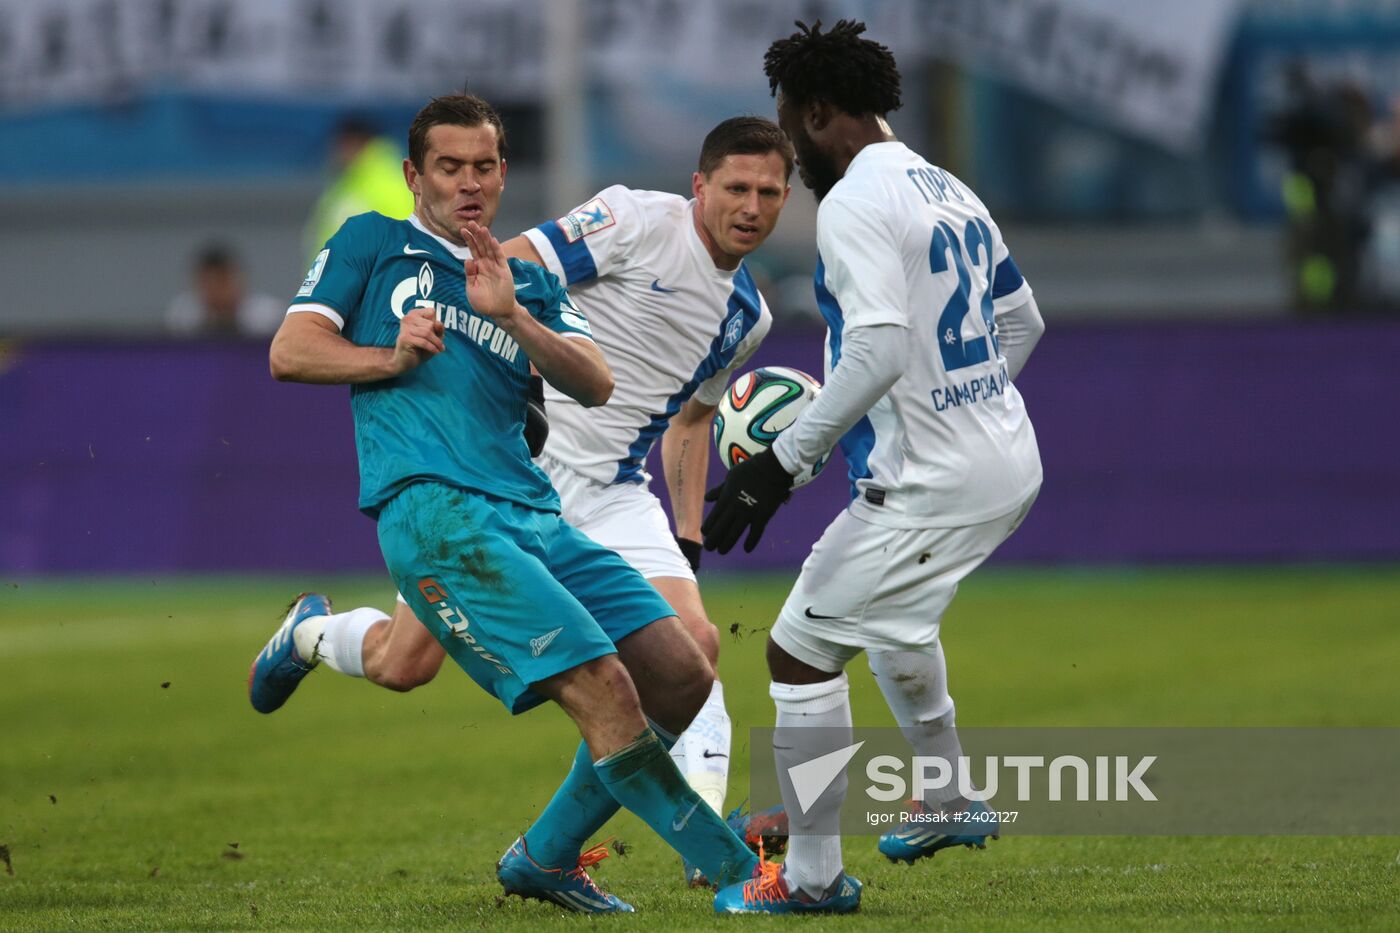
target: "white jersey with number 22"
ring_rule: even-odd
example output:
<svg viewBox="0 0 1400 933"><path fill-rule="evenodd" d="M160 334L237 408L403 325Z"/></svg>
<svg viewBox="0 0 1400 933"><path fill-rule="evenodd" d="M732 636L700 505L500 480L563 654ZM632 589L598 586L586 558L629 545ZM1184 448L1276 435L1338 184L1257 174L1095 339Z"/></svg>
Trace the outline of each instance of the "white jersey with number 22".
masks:
<svg viewBox="0 0 1400 933"><path fill-rule="evenodd" d="M1020 394L1011 382L998 347L996 316L1025 302L1031 294L985 206L966 185L897 141L864 147L819 206L817 300L829 328L827 372L839 366L843 333L860 326L896 324L907 328L910 353L906 372L841 442L852 472L854 513L870 522L898 527L955 527L991 520L1019 506L1041 483L1042 473L1035 435Z"/></svg>

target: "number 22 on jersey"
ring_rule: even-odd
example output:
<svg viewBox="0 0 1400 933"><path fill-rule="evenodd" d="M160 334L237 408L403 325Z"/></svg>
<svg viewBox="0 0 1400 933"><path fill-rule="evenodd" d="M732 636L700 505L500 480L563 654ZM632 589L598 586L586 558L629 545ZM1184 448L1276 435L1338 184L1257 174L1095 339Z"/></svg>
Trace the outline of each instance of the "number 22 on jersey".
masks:
<svg viewBox="0 0 1400 933"><path fill-rule="evenodd" d="M945 371L949 372L989 361L993 353L999 356L990 283L992 268L992 237L986 222L975 216L967 222L961 244L956 232L948 222L939 220L934 228L929 251L929 264L931 273L940 274L950 271L949 256L957 278L957 286L940 314L937 331L938 343ZM979 335L970 340L963 340L961 323L969 311L972 291L972 279L968 266L969 262L975 269L985 266L987 287L980 289L979 309L986 329L986 337Z"/></svg>

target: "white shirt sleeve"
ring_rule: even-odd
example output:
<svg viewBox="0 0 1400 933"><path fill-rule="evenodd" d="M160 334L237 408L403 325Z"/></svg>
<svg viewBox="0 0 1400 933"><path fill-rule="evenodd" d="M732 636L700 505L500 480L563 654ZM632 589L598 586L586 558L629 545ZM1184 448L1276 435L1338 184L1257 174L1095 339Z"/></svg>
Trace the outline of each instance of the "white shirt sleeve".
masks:
<svg viewBox="0 0 1400 933"><path fill-rule="evenodd" d="M1008 374L1014 382L1044 331L1045 327L1034 298L1027 289L1026 301L1004 311L998 306L995 312L999 348L1006 361Z"/></svg>
<svg viewBox="0 0 1400 933"><path fill-rule="evenodd" d="M537 250L546 265L566 286L576 285L608 274L618 268L631 252L634 245L644 240L648 221L647 195L654 193L637 191L618 185L604 189L591 199L560 218L542 223L523 234Z"/></svg>
<svg viewBox="0 0 1400 933"><path fill-rule="evenodd" d="M796 475L830 452L841 438L884 396L903 374L909 354L908 327L892 324L875 324L843 333L842 356L819 395L778 438L773 447L774 455L789 473Z"/></svg>
<svg viewBox="0 0 1400 933"><path fill-rule="evenodd" d="M906 296L907 286L894 220L885 209L871 202L845 197L830 197L821 204L818 215L818 248L825 270L826 286L840 306L845 329L885 323L907 326Z"/></svg>
<svg viewBox="0 0 1400 933"><path fill-rule="evenodd" d="M730 364L702 383L691 397L698 403L710 407L716 407L721 401L726 390L735 377L751 359L771 327L772 317L765 300L760 296L760 319L738 345L735 355Z"/></svg>

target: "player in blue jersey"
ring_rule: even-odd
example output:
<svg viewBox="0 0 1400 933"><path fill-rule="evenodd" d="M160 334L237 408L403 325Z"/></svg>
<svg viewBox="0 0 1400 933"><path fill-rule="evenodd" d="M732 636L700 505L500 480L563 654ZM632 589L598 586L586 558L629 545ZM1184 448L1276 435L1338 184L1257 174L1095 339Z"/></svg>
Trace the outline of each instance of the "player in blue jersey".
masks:
<svg viewBox="0 0 1400 933"><path fill-rule="evenodd" d="M714 670L667 603L622 559L565 523L548 477L531 462L523 433L531 364L552 385L583 405L600 405L612 393L612 375L590 335L590 326L552 273L507 257L489 231L505 183L504 130L494 109L478 98L460 94L431 101L412 122L404 177L415 198L414 216L403 222L368 213L347 220L315 259L271 348L271 369L279 380L350 385L361 479L360 508L375 519L386 564L401 594L446 651L481 686L515 714L552 699L574 720L583 738L569 775L535 826L554 837L584 841L622 806L634 812L711 879L734 881L752 875L757 862L744 844L684 781L666 750L706 700ZM570 865L541 865L531 858L522 837L502 856L497 873L508 891L588 912L631 910L588 878L589 852ZM284 624L255 662L250 681L265 681L298 664L297 623L327 609L319 597L296 603Z"/></svg>
<svg viewBox="0 0 1400 933"><path fill-rule="evenodd" d="M713 665L718 663L720 636L706 615L696 577L711 424L718 402L738 371L747 365L771 327L771 314L744 260L774 229L789 192L791 146L775 122L745 115L724 120L705 136L692 180L692 197L610 185L567 214L546 221L501 244L507 255L543 266L564 282L615 374L617 387L605 406L585 407L555 388L548 391L548 420L526 421L532 452L558 492L565 521L622 557L643 575L672 607ZM303 664L284 678L254 680L250 696L256 709L267 714L280 708L310 669L323 660L330 669L398 691L412 690L435 677L446 653L400 596L391 616L370 605L302 619L296 629ZM724 813L732 730L718 678L709 699L670 752L688 781L717 813ZM675 526L652 493L645 463L658 440ZM578 856L567 839L559 847L532 827L525 836L533 855L551 864ZM735 813L730 816L753 841L757 824ZM691 865L684 874L691 885L706 881Z"/></svg>

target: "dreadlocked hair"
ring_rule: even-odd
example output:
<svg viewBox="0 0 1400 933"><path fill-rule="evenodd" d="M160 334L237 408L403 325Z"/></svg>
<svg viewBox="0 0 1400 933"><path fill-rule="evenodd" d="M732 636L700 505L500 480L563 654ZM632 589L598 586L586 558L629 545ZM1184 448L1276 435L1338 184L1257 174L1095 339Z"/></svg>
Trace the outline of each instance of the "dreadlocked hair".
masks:
<svg viewBox="0 0 1400 933"><path fill-rule="evenodd" d="M764 69L770 83L770 91L775 97L780 86L786 98L801 104L814 99L826 100L853 116L872 114L882 116L901 107L900 76L893 56L886 46L861 36L867 28L863 22L841 19L828 32L822 33L820 19L810 27L799 20L795 24L800 30L787 38L774 41L765 54Z"/></svg>

